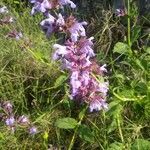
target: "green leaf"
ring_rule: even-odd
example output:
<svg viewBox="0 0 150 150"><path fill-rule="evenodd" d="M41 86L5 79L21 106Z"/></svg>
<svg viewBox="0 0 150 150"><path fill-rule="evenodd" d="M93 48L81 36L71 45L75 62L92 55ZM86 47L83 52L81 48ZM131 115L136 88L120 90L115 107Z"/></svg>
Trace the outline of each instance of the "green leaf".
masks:
<svg viewBox="0 0 150 150"><path fill-rule="evenodd" d="M145 69L142 64L140 60L138 59L136 59L135 62L137 66L143 70L145 70Z"/></svg>
<svg viewBox="0 0 150 150"><path fill-rule="evenodd" d="M139 38L141 30L141 27L139 26L134 26L134 28L132 30L131 36L131 40L132 44Z"/></svg>
<svg viewBox="0 0 150 150"><path fill-rule="evenodd" d="M119 103L120 102L116 100L114 101L109 104L109 108L107 112L106 111L106 116L109 118L111 118L111 121L108 127L107 132L108 134L112 132L117 129L118 125L117 122L117 120L121 120L120 121L122 124L122 119L121 114L123 110L123 106Z"/></svg>
<svg viewBox="0 0 150 150"><path fill-rule="evenodd" d="M20 2L15 0L14 3L15 4L19 4Z"/></svg>
<svg viewBox="0 0 150 150"><path fill-rule="evenodd" d="M106 149L108 150L124 150L124 148L125 148L123 144L118 142L115 142L111 144L110 143L109 148Z"/></svg>
<svg viewBox="0 0 150 150"><path fill-rule="evenodd" d="M94 141L94 136L90 129L85 125L80 125L79 129L78 130L79 137L84 140L88 142L93 143Z"/></svg>
<svg viewBox="0 0 150 150"><path fill-rule="evenodd" d="M150 47L146 47L148 48L145 48L145 50L149 55L150 53Z"/></svg>
<svg viewBox="0 0 150 150"><path fill-rule="evenodd" d="M136 139L134 143L131 148L131 150L150 150L150 141L142 139Z"/></svg>
<svg viewBox="0 0 150 150"><path fill-rule="evenodd" d="M66 75L62 75L58 77L55 82L54 87L55 88L56 88L62 85L63 83L67 78L67 76Z"/></svg>
<svg viewBox="0 0 150 150"><path fill-rule="evenodd" d="M68 118L64 118L58 119L55 123L55 124L58 128L67 129L73 129L77 126L78 122L73 118L72 118L66 117Z"/></svg>
<svg viewBox="0 0 150 150"><path fill-rule="evenodd" d="M137 83L135 87L136 92L135 90L136 93L137 91L137 93L142 95L146 95L148 90L147 83L141 81Z"/></svg>
<svg viewBox="0 0 150 150"><path fill-rule="evenodd" d="M113 101L109 103L109 108L107 112L106 113L106 114L108 117L112 116L116 117L114 116L118 116L116 115L119 114L122 112L123 108L121 104L119 103L121 102L115 99Z"/></svg>
<svg viewBox="0 0 150 150"><path fill-rule="evenodd" d="M128 45L125 43L119 42L115 44L113 51L114 53L125 54L131 54L132 52Z"/></svg>

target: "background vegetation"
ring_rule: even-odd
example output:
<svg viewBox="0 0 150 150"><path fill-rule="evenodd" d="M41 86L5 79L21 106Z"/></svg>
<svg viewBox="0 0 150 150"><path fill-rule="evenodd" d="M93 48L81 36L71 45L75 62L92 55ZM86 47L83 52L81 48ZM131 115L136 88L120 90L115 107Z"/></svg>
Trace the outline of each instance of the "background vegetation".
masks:
<svg viewBox="0 0 150 150"><path fill-rule="evenodd" d="M53 52L52 45L57 42L56 37L46 38L39 26L42 16L38 15L33 17L29 15L31 10L27 1L22 2L15 0L3 0L0 4L7 6L10 11L9 15L15 18L15 22L11 24L0 24L0 101L9 101L13 104L15 115L27 115L38 128L38 133L34 135L29 135L26 130L18 127L13 135L3 121L0 122L0 149L9 150L23 149L44 150L49 148L50 150L57 149L68 149L69 145L74 144L73 149L78 150L90 149L94 150L98 149L103 150L149 150L150 148L150 83L150 45L149 41L150 37L149 27L150 23L147 15L139 14L138 8L135 1L130 1L130 11L128 8L128 15L121 17L116 17L110 3L97 1L91 3L86 1L78 2L78 6L81 2L81 4L76 15L80 18L89 22L88 31L88 36L95 36L95 50L99 64L107 63L108 73L108 78L110 86L108 97L109 110L100 112L90 113L80 106L72 102L68 97L67 73L62 72L57 63L52 61L51 57ZM23 38L17 40L10 38L6 38L7 33L15 29L23 33ZM0 15L0 19L4 16Z"/></svg>

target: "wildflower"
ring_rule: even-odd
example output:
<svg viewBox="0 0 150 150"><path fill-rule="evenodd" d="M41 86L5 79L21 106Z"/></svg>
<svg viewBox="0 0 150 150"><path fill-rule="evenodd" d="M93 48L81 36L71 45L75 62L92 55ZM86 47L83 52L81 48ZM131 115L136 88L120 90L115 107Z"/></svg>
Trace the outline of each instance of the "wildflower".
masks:
<svg viewBox="0 0 150 150"><path fill-rule="evenodd" d="M89 71L82 71L81 81L84 86L87 86L89 83L90 79L90 75Z"/></svg>
<svg viewBox="0 0 150 150"><path fill-rule="evenodd" d="M80 47L80 51L83 53L84 53L89 57L94 57L95 55L95 54L92 48L93 44L92 40L95 38L91 37L89 39L83 38L79 40Z"/></svg>
<svg viewBox="0 0 150 150"><path fill-rule="evenodd" d="M49 13L49 18L43 20L40 24L43 31L45 31L47 37L48 37L54 32L55 28L55 18L51 15Z"/></svg>
<svg viewBox="0 0 150 150"><path fill-rule="evenodd" d="M59 0L59 3L62 7L64 5L68 5L68 3L71 7L72 8L76 8L76 5L70 0Z"/></svg>
<svg viewBox="0 0 150 150"><path fill-rule="evenodd" d="M116 15L116 16L120 17L121 16L125 16L126 14L125 9L116 9L115 13Z"/></svg>
<svg viewBox="0 0 150 150"><path fill-rule="evenodd" d="M102 82L104 83L99 83L98 87L99 85L98 90L98 91L102 93L103 96L106 96L107 94L108 88L108 84L109 86L108 82Z"/></svg>
<svg viewBox="0 0 150 150"><path fill-rule="evenodd" d="M47 10L52 8L51 3L47 0L30 0L30 2L34 4L34 5L31 11L31 15L34 15L36 12L40 12L45 13Z"/></svg>
<svg viewBox="0 0 150 150"><path fill-rule="evenodd" d="M8 16L6 17L5 17L2 19L0 19L0 24L4 25L2 24L8 24L14 22L14 19L12 17Z"/></svg>
<svg viewBox="0 0 150 150"><path fill-rule="evenodd" d="M2 107L6 113L7 113L11 114L13 109L13 108L12 104L8 101L2 103Z"/></svg>
<svg viewBox="0 0 150 150"><path fill-rule="evenodd" d="M18 40L23 37L22 33L20 32L16 32L18 31L14 30L10 32L9 32L6 37L15 38L17 40Z"/></svg>
<svg viewBox="0 0 150 150"><path fill-rule="evenodd" d="M65 21L62 15L62 14L59 13L58 16L58 18L56 22L57 26L59 26L60 27L65 25Z"/></svg>
<svg viewBox="0 0 150 150"><path fill-rule="evenodd" d="M105 69L106 65L105 63L104 65L100 67L100 71L103 72L107 72L107 71L106 67Z"/></svg>
<svg viewBox="0 0 150 150"><path fill-rule="evenodd" d="M32 135L36 134L37 132L37 128L34 126L33 126L29 129L29 133Z"/></svg>
<svg viewBox="0 0 150 150"><path fill-rule="evenodd" d="M43 20L40 24L43 31L45 31L47 38L53 33L57 31L61 31L65 33L68 39L64 45L54 44L53 48L55 51L53 55L53 60L58 60L62 62L62 68L68 70L70 74L70 95L71 99L77 100L83 103L83 102L88 103L91 112L95 110L98 111L102 109L107 109L106 99L108 88L108 82L102 81L98 81L97 77L99 75L103 78L104 73L107 72L106 65L100 67L94 59L95 55L93 48L93 37L89 38L86 38L86 34L85 27L88 23L84 21L82 22L77 21L77 19L72 15L66 18L59 13L57 16L56 12L54 17L49 12L50 9L61 8L65 5L70 5L72 9L77 6L70 0L54 0L50 1L46 0L30 0L30 2L34 4L31 14L35 14L37 12L41 12L48 18ZM36 127L32 127L28 130L30 134L34 134L38 132ZM117 11L119 16L120 14L119 9Z"/></svg>
<svg viewBox="0 0 150 150"><path fill-rule="evenodd" d="M91 112L95 110L98 111L102 109L106 109L107 107L106 101L105 101L108 89L108 82L97 81L96 76L91 75L94 73L98 75L103 75L103 71L104 72L108 71L105 68L106 64L100 67L99 66L96 62L97 61L91 61L90 58L95 56L94 52L92 48L93 44L92 39L93 41L93 37L92 37L88 39L84 37L82 37L76 42L71 41L73 40L69 40L63 45L55 44L54 47L55 51L54 55L54 59L56 60L60 59L65 67L70 71L70 79L71 91L70 95L71 99L78 100L82 103L85 102L89 104L89 107Z"/></svg>
<svg viewBox="0 0 150 150"><path fill-rule="evenodd" d="M66 46L62 46L58 44L54 44L53 47L55 50L55 54L54 52L53 59L56 60L57 60L63 57L67 54L68 54L68 52L66 48Z"/></svg>
<svg viewBox="0 0 150 150"><path fill-rule="evenodd" d="M30 123L28 118L25 116L23 115L18 118L18 123L22 125L28 125Z"/></svg>
<svg viewBox="0 0 150 150"><path fill-rule="evenodd" d="M75 18L71 16L72 17L67 18L69 19L66 21L70 23L71 21L71 25L66 29L69 31L71 39L73 42L76 42L80 36L84 36L82 37L86 36L86 32L85 31L84 26L87 25L87 22L83 21L85 22L80 22L76 21L76 19Z"/></svg>
<svg viewBox="0 0 150 150"><path fill-rule="evenodd" d="M73 73L72 71L72 74L70 78L70 82L72 89L72 91L71 96L74 97L78 94L79 89L81 85L81 83L79 79L79 72L78 71L74 71Z"/></svg>
<svg viewBox="0 0 150 150"><path fill-rule="evenodd" d="M8 13L8 10L6 6L4 6L0 8L0 14L3 14Z"/></svg>
<svg viewBox="0 0 150 150"><path fill-rule="evenodd" d="M108 105L107 105L106 101L100 98L99 99L95 99L91 102L89 106L90 112L93 112L95 110L96 111L100 111L102 109L108 109Z"/></svg>
<svg viewBox="0 0 150 150"><path fill-rule="evenodd" d="M14 125L15 121L14 117L12 116L8 118L5 120L6 125L12 127Z"/></svg>

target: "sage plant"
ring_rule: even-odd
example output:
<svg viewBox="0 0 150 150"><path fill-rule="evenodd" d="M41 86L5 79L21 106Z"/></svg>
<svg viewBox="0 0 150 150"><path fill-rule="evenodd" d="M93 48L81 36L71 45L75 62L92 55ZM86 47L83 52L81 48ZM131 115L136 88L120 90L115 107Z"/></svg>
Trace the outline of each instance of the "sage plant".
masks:
<svg viewBox="0 0 150 150"><path fill-rule="evenodd" d="M69 75L70 80L69 85L70 83L70 96L69 96L72 100L77 101L82 104L83 103L88 103L90 112L97 111L108 108L106 101L107 94L108 88L108 82L105 81L104 75L107 71L104 65L100 67L97 62L95 58L95 54L93 48L93 37L87 38L85 26L87 26L87 22L83 21L84 22L79 22L74 15L67 16L63 16L61 13L57 13L59 9L63 9L64 5L69 5L73 9L77 7L72 1L68 0L30 0L31 3L33 3L33 7L31 13L32 14L39 12L43 13L44 17L48 17L42 21L41 21L40 25L42 29L46 34L47 38L51 36L51 34L61 32L67 35L63 45L57 44L53 44L53 48L55 51L53 55L53 60L61 62L63 70L69 71L70 77ZM52 11L56 9L57 11Z"/></svg>

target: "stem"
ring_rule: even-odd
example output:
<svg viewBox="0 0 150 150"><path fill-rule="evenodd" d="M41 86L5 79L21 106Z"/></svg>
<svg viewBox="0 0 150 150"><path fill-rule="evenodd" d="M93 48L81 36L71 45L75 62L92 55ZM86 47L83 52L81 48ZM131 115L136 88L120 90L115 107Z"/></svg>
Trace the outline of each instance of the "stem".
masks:
<svg viewBox="0 0 150 150"><path fill-rule="evenodd" d="M118 127L119 132L122 143L124 143L124 141L123 134L121 129L119 117L117 117L117 121Z"/></svg>
<svg viewBox="0 0 150 150"><path fill-rule="evenodd" d="M86 108L83 109L83 113L76 127L73 135L69 146L68 150L71 150L74 144L76 135L79 127L82 121L85 116L86 111L88 107L87 105Z"/></svg>
<svg viewBox="0 0 150 150"><path fill-rule="evenodd" d="M127 35L128 42L128 46L131 47L131 26L130 13L130 0L128 0L128 8L127 9L128 13L127 11L128 15L128 37Z"/></svg>

